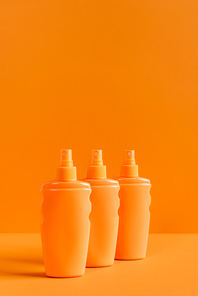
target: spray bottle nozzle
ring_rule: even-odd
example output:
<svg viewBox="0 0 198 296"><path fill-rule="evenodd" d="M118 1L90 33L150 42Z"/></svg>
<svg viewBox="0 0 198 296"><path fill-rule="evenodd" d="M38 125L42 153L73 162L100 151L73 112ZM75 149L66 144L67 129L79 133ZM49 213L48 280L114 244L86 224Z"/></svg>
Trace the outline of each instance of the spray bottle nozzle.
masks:
<svg viewBox="0 0 198 296"><path fill-rule="evenodd" d="M135 151L133 150L125 150L124 161L122 166L121 167L121 177L138 177L138 165L135 164Z"/></svg>
<svg viewBox="0 0 198 296"><path fill-rule="evenodd" d="M58 167L57 171L57 175L56 179L60 181L76 180L76 167L73 166L72 154L72 150L70 149L61 149L60 154L60 167Z"/></svg>
<svg viewBox="0 0 198 296"><path fill-rule="evenodd" d="M102 150L92 150L92 156L91 165L96 166L102 166L103 164L102 154Z"/></svg>
<svg viewBox="0 0 198 296"><path fill-rule="evenodd" d="M60 154L60 167L73 167L72 152L72 150L70 149L61 149Z"/></svg>
<svg viewBox="0 0 198 296"><path fill-rule="evenodd" d="M102 150L92 150L92 157L91 164L88 168L87 177L90 178L106 178L106 166L103 165L102 152Z"/></svg>
<svg viewBox="0 0 198 296"><path fill-rule="evenodd" d="M133 150L126 150L125 152L124 161L124 165L135 165L135 151Z"/></svg>

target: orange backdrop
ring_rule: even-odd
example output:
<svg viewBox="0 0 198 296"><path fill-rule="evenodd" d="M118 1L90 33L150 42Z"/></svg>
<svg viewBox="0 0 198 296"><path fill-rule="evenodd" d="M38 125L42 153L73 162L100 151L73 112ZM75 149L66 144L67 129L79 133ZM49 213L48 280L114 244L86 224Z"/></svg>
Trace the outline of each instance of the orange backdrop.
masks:
<svg viewBox="0 0 198 296"><path fill-rule="evenodd" d="M198 192L197 187L198 113L198 4L192 0L177 1L118 0L107 0L29 1L7 0L0 3L0 82L1 102L0 115L1 163L0 178L1 182L0 205L0 232L40 232L40 218L39 205L41 200L40 189L41 184L54 178L59 159L59 148L71 148L79 179L86 176L86 168L90 161L92 148L103 149L103 156L109 178L118 175L125 149L135 149L140 175L150 179L152 184L151 224L150 233L191 233L198 232Z"/></svg>

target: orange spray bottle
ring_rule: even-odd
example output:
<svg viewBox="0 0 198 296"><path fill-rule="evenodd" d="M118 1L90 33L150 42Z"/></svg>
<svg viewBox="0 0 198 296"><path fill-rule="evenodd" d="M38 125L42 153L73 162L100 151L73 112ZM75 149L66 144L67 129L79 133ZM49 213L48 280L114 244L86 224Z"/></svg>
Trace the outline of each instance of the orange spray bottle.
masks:
<svg viewBox="0 0 198 296"><path fill-rule="evenodd" d="M84 180L91 185L92 192L90 198L92 206L90 217L91 226L87 262L86 267L97 267L108 266L112 265L114 261L116 245L118 228L119 216L118 218L119 199L118 195L119 189L119 185L118 181L109 179L106 178L106 166L103 165L102 154L102 150L92 150L92 160L91 164L88 168L87 177L88 178Z"/></svg>
<svg viewBox="0 0 198 296"><path fill-rule="evenodd" d="M140 259L144 258L146 254L148 235L149 230L150 216L149 207L151 202L150 191L151 185L149 180L138 177L138 167L135 163L134 150L126 150L125 152L124 163L121 167L121 176L115 179L119 181L120 187L119 198L120 196L119 221L119 225L118 236L115 259L131 260L132 259Z"/></svg>
<svg viewBox="0 0 198 296"><path fill-rule="evenodd" d="M91 191L90 185L84 182L76 180L76 167L73 166L72 155L72 151L70 150L62 149L60 166L57 170L56 180L42 185L41 190L43 198L41 204L41 212L43 218L41 224L41 232L43 252L46 275L52 277L72 277L84 275L87 256L90 227L89 216L91 209L91 204L89 198Z"/></svg>

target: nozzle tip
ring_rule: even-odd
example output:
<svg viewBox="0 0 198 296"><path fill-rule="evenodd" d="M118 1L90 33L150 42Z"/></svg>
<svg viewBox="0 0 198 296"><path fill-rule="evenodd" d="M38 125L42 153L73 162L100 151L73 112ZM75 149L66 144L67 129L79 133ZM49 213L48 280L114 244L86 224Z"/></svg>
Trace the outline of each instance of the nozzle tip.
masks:
<svg viewBox="0 0 198 296"><path fill-rule="evenodd" d="M94 165L103 165L102 152L102 150L101 150L96 149L92 150L92 159L91 164Z"/></svg>
<svg viewBox="0 0 198 296"><path fill-rule="evenodd" d="M61 152L60 159L60 166L63 167L72 167L73 165L72 154L72 150L70 149L61 149L60 154Z"/></svg>
<svg viewBox="0 0 198 296"><path fill-rule="evenodd" d="M135 164L135 151L133 150L125 150L124 163L126 165L131 165Z"/></svg>

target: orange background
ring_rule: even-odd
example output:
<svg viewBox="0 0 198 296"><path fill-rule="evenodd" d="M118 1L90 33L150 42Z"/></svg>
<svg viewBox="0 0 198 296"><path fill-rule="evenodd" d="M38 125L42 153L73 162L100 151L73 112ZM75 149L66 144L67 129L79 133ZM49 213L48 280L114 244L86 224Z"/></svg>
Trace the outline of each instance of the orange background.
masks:
<svg viewBox="0 0 198 296"><path fill-rule="evenodd" d="M58 1L8 1L0 2L0 91L1 95L0 124L1 151L0 158L1 169L0 218L0 232L40 232L40 218L39 206L42 197L39 192L41 184L54 178L59 159L59 148L72 148L74 163L77 167L78 178L86 177L86 168L90 161L92 148L103 149L103 156L109 177L118 176L125 149L135 149L140 175L150 179L152 184L151 224L150 233L198 233L198 191L197 187L198 117L198 4L192 0L178 1L114 0L98 1L78 0Z"/></svg>

